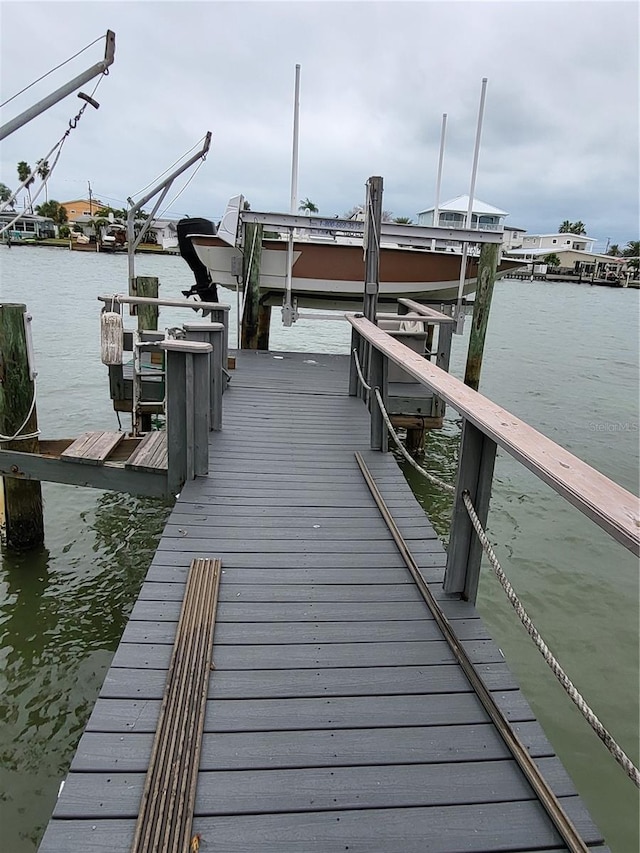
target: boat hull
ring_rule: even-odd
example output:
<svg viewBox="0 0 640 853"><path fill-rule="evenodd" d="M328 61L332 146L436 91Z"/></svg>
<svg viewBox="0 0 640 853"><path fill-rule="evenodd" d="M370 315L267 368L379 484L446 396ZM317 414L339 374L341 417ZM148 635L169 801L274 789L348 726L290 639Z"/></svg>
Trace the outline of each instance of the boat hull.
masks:
<svg viewBox="0 0 640 853"><path fill-rule="evenodd" d="M333 307L345 310L357 310L362 307L364 286L364 253L361 245L296 241L293 245L292 294L301 307ZM383 247L380 254L380 275L379 302L393 302L402 296L424 301L455 300L458 294L461 256L452 252L434 252L426 250ZM214 281L224 287L236 289L237 281L231 270L241 268L242 256L241 251L217 237L205 235L191 235L190 239L200 260L209 270ZM261 255L260 277L261 299L267 304L280 304L286 287L288 247L286 241L264 240ZM475 292L478 258L468 258L467 276L463 293ZM502 276L519 266L518 262L502 261L497 276Z"/></svg>

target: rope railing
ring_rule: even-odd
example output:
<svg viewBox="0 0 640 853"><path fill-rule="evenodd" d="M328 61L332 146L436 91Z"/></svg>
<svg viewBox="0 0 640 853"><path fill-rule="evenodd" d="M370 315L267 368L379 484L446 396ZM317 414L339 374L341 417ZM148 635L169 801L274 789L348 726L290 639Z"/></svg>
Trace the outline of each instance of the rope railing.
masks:
<svg viewBox="0 0 640 853"><path fill-rule="evenodd" d="M375 387L374 391L379 407L388 430L401 453L408 462L422 475L433 484L451 493L455 493L455 488L441 479L427 471L419 465L407 451L403 445L400 438L391 423L390 419L383 402L379 389Z"/></svg>
<svg viewBox="0 0 640 853"><path fill-rule="evenodd" d="M399 450L406 460L423 476L433 484L451 493L455 493L455 488L451 485L440 479L420 466L406 450L401 440L392 424L381 395L379 388L372 388L366 381L363 375L357 351L355 348L352 352L357 373L362 386L368 391L373 391L374 393L384 421L390 434Z"/></svg>
<svg viewBox="0 0 640 853"><path fill-rule="evenodd" d="M525 629L555 676L590 726L636 786L640 789L640 772L591 709L550 650L533 623L505 574L493 550L474 508L469 492L465 490L462 494L463 501L473 526L498 580Z"/></svg>
<svg viewBox="0 0 640 853"><path fill-rule="evenodd" d="M355 348L352 353L358 377L362 385L367 391L371 391L372 387L367 383L364 377L361 367L359 358L358 353Z"/></svg>

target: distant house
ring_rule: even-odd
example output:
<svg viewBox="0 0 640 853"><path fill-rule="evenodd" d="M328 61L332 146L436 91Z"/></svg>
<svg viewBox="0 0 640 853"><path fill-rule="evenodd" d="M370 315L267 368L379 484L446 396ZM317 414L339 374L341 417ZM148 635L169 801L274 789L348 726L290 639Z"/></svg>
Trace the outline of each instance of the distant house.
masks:
<svg viewBox="0 0 640 853"><path fill-rule="evenodd" d="M581 252L592 252L594 244L597 242L596 238L592 238L581 235L569 233L556 233L554 234L528 235L523 237L521 249L533 251L538 249L547 251L547 253L570 249Z"/></svg>
<svg viewBox="0 0 640 853"><path fill-rule="evenodd" d="M65 208L69 222L75 222L81 216L91 216L96 214L99 209L106 207L99 199L92 198L91 200L87 199L83 199L61 202L60 205Z"/></svg>
<svg viewBox="0 0 640 853"><path fill-rule="evenodd" d="M154 233L156 243L163 248L173 248L178 246L177 227L177 221L164 219L160 220L154 220L149 229Z"/></svg>
<svg viewBox="0 0 640 853"><path fill-rule="evenodd" d="M502 251L509 251L522 248L523 240L526 233L526 229L519 228L505 225L503 235Z"/></svg>
<svg viewBox="0 0 640 853"><path fill-rule="evenodd" d="M460 195L455 198L439 204L437 222L434 221L435 213L435 206L424 210L418 213L418 225L424 226L435 225L448 228L462 229L466 227L466 221L469 204L469 195ZM503 219L509 214L505 212L474 197L472 213L471 229L503 231Z"/></svg>
<svg viewBox="0 0 640 853"><path fill-rule="evenodd" d="M54 238L56 235L56 227L54 221L50 218L37 215L23 213L19 217L13 224L10 232L4 232L3 237L5 240L8 234L13 239L37 239ZM5 211L0 214L0 228L12 221L16 215L14 211Z"/></svg>
<svg viewBox="0 0 640 853"><path fill-rule="evenodd" d="M559 262L555 269L562 273L584 274L589 275L593 273L596 277L610 275L621 276L627 269L627 258L610 256L592 251L592 240L588 250L576 249L571 246L557 247L552 244L552 248L547 247L525 248L515 249L508 252L507 257L521 260L532 265L544 264L547 256L555 253ZM566 237L562 233L560 237Z"/></svg>

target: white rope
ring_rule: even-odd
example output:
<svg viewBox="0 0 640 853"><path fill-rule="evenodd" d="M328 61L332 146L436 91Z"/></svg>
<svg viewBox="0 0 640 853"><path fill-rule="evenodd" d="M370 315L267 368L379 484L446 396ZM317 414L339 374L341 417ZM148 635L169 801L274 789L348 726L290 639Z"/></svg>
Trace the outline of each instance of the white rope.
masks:
<svg viewBox="0 0 640 853"><path fill-rule="evenodd" d="M501 567L478 518L472 503L469 492L465 490L462 494L463 501L475 530L494 571L510 602L514 608L527 632L551 669L555 676L591 727L637 787L640 788L640 771L613 738L586 702L551 652L531 620Z"/></svg>
<svg viewBox="0 0 640 853"><path fill-rule="evenodd" d="M374 391L384 420L388 429L398 448L401 452L406 460L411 463L414 468L429 481L441 488L449 492L454 493L456 489L454 487L430 473L420 466L411 456L406 450L392 425L383 403L379 389L375 387Z"/></svg>
<svg viewBox="0 0 640 853"><path fill-rule="evenodd" d="M367 391L371 391L372 387L367 383L363 375L357 351L355 348L352 352L353 355L357 373L360 381L363 386Z"/></svg>
<svg viewBox="0 0 640 853"><path fill-rule="evenodd" d="M33 382L33 395L31 404L27 416L20 427L13 436L7 436L0 434L0 442L10 442L34 439L40 434L40 430L30 433L21 435L22 431L26 426L34 410L36 403L36 381L34 377Z"/></svg>
<svg viewBox="0 0 640 853"><path fill-rule="evenodd" d="M360 381L364 388L369 391L374 391L377 401L379 407L387 428L398 448L406 460L424 477L435 485L451 493L455 492L455 488L427 471L418 464L405 449L400 438L391 423L390 419L383 402L379 388L372 389L365 380L362 372L357 350L354 348L352 352L357 373Z"/></svg>

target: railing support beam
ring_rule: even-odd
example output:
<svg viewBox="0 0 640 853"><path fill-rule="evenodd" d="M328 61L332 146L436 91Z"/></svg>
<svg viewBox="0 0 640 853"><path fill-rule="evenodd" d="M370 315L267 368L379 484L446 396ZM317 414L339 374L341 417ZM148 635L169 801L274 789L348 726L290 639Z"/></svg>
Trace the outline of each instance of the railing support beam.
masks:
<svg viewBox="0 0 640 853"><path fill-rule="evenodd" d="M471 423L464 419L460 447L456 488L449 539L449 543L444 581L444 592L461 594L464 599L475 603L477 594L482 554L482 547L476 535L462 498L463 492L468 491L481 523L485 527L488 514L496 452L496 443Z"/></svg>
<svg viewBox="0 0 640 853"><path fill-rule="evenodd" d="M387 390L388 358L376 348L371 347L369 381L372 389L369 393L369 406L371 421L371 433L370 446L372 450L379 450L386 453L388 449L388 437L385 423L374 391L375 387L379 389L385 408L387 407Z"/></svg>

